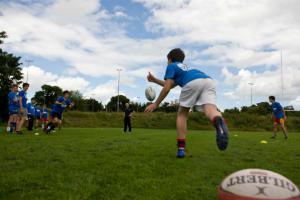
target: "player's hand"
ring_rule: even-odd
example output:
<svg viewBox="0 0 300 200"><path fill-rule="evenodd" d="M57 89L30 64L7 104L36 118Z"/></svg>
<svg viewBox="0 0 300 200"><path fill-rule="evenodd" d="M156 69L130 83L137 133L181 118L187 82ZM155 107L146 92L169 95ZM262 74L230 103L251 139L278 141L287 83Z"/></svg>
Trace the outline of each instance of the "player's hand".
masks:
<svg viewBox="0 0 300 200"><path fill-rule="evenodd" d="M284 120L287 120L287 116L284 116Z"/></svg>
<svg viewBox="0 0 300 200"><path fill-rule="evenodd" d="M156 78L149 72L147 78L148 81L151 82L155 82Z"/></svg>
<svg viewBox="0 0 300 200"><path fill-rule="evenodd" d="M24 113L24 109L22 108L20 108L20 113Z"/></svg>
<svg viewBox="0 0 300 200"><path fill-rule="evenodd" d="M150 104L149 106L147 106L144 112L151 112L157 108L156 104L152 103L154 104Z"/></svg>
<svg viewBox="0 0 300 200"><path fill-rule="evenodd" d="M73 107L75 104L72 102L70 105L70 107Z"/></svg>

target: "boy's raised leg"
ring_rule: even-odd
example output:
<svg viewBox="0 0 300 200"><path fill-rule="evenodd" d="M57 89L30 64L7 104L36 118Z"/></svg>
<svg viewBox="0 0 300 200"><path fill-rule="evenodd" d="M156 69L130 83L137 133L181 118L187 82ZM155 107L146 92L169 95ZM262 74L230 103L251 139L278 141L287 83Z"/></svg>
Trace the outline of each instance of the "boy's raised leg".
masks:
<svg viewBox="0 0 300 200"><path fill-rule="evenodd" d="M229 136L227 124L226 123L220 112L218 111L216 106L212 104L206 104L203 106L204 112L208 118L212 121L213 124L216 129L216 140L218 148L223 151L224 149L225 151L228 145Z"/></svg>

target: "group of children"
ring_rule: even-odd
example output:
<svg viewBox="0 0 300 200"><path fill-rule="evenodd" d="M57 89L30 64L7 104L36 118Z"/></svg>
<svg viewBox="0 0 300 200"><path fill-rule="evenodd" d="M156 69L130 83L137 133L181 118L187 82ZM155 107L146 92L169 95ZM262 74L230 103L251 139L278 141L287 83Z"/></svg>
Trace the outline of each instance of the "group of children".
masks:
<svg viewBox="0 0 300 200"><path fill-rule="evenodd" d="M37 129L40 127L44 128L45 126L48 122L48 112L49 112L45 104L41 109L37 103L35 98L32 98L30 103L27 104L27 111L28 127L27 127L30 132L31 130L32 132L33 128Z"/></svg>
<svg viewBox="0 0 300 200"><path fill-rule="evenodd" d="M62 123L62 114L66 107L71 107L74 105L69 98L70 94L69 91L64 91L62 96L57 98L54 104L50 113L50 118L48 117L49 111L44 104L42 108L38 106L35 98L32 98L30 103L27 103L27 91L29 87L29 83L23 83L23 88L20 92L18 89L18 85L16 84L12 85L12 88L8 95L8 99L9 103L8 105L9 111L9 118L7 128L7 132L10 133L22 134L21 130L23 126L25 121L29 121L28 122L27 130L31 131L35 128L43 127L41 128L48 134L54 131L55 127L60 127Z"/></svg>

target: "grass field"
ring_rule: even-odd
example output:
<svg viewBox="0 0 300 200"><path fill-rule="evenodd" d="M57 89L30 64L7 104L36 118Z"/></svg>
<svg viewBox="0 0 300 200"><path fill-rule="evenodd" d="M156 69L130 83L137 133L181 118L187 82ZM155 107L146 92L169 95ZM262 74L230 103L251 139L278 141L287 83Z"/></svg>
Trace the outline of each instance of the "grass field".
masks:
<svg viewBox="0 0 300 200"><path fill-rule="evenodd" d="M216 147L214 133L210 131L189 131L187 142L188 156L184 159L175 159L176 148L175 141L176 136L174 130L135 129L133 135L123 135L121 129L108 129L66 128L50 136L42 134L38 136L27 133L23 136L0 134L0 199L53 199L57 200L66 199L148 199L189 199L212 200L216 199L216 188L225 176L237 170L248 168L264 168L278 172L300 185L300 133L291 133L289 140L285 141L280 134L277 140L269 141L270 133L264 132L232 132L229 149L225 152L218 151ZM261 139L267 139L269 144L260 144Z"/></svg>

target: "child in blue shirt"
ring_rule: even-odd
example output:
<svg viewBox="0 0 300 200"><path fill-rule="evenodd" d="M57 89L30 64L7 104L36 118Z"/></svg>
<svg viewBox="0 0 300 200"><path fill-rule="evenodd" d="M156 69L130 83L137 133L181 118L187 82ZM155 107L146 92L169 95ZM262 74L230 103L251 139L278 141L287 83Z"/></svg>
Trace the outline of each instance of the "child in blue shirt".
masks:
<svg viewBox="0 0 300 200"><path fill-rule="evenodd" d="M21 129L24 123L28 118L27 113L27 91L29 88L29 84L27 83L23 83L23 90L19 92L19 98L20 114L20 120L18 124L16 132L18 133L16 134L22 134Z"/></svg>
<svg viewBox="0 0 300 200"><path fill-rule="evenodd" d="M275 100L275 96L269 96L269 101L271 104L272 111L273 113L272 117L274 121L273 136L270 138L274 139L276 138L278 127L279 124L281 128L285 137L285 139L288 139L288 135L287 130L285 126L285 122L286 118L285 112L283 108L280 103L276 102Z"/></svg>
<svg viewBox="0 0 300 200"><path fill-rule="evenodd" d="M217 109L216 102L216 93L215 82L207 75L201 71L196 69L192 69L183 63L185 56L184 52L181 49L177 48L170 51L167 56L168 62L165 73L164 80L156 79L150 72L147 78L149 82L153 82L163 87L155 103L149 105L145 110L145 112L151 112L156 109L169 93L172 88L179 86L182 88L179 100L180 104L177 117L177 147L178 145L177 157L181 158L185 157L185 139L187 131L187 119L189 111L193 107L200 111L204 111L205 115L211 120L216 130L216 139L217 145L220 150L226 150L228 143L228 128L221 114Z"/></svg>
<svg viewBox="0 0 300 200"><path fill-rule="evenodd" d="M19 98L18 89L18 85L14 84L12 87L11 93L10 91L8 95L9 105L8 103L9 111L9 119L7 128L7 132L11 133L15 132L19 121Z"/></svg>
<svg viewBox="0 0 300 200"><path fill-rule="evenodd" d="M41 110L37 105L35 108L35 128L37 129L39 127L41 120Z"/></svg>
<svg viewBox="0 0 300 200"><path fill-rule="evenodd" d="M46 106L47 105L44 105L42 111L42 128L43 130L45 126L48 122L48 112L49 112Z"/></svg>
<svg viewBox="0 0 300 200"><path fill-rule="evenodd" d="M68 91L64 91L63 94L63 96L57 98L57 99L54 105L50 114L51 116L51 120L47 125L45 128L45 132L48 134L55 129L55 127L59 126L62 122L62 115L64 111L67 107L70 107L74 106L74 102L73 104L72 102L69 97L70 97L70 92Z"/></svg>
<svg viewBox="0 0 300 200"><path fill-rule="evenodd" d="M35 98L32 98L30 103L27 104L27 111L28 125L27 129L30 131L34 130L33 129L35 118L35 113L36 109L35 105L36 107L36 102Z"/></svg>

